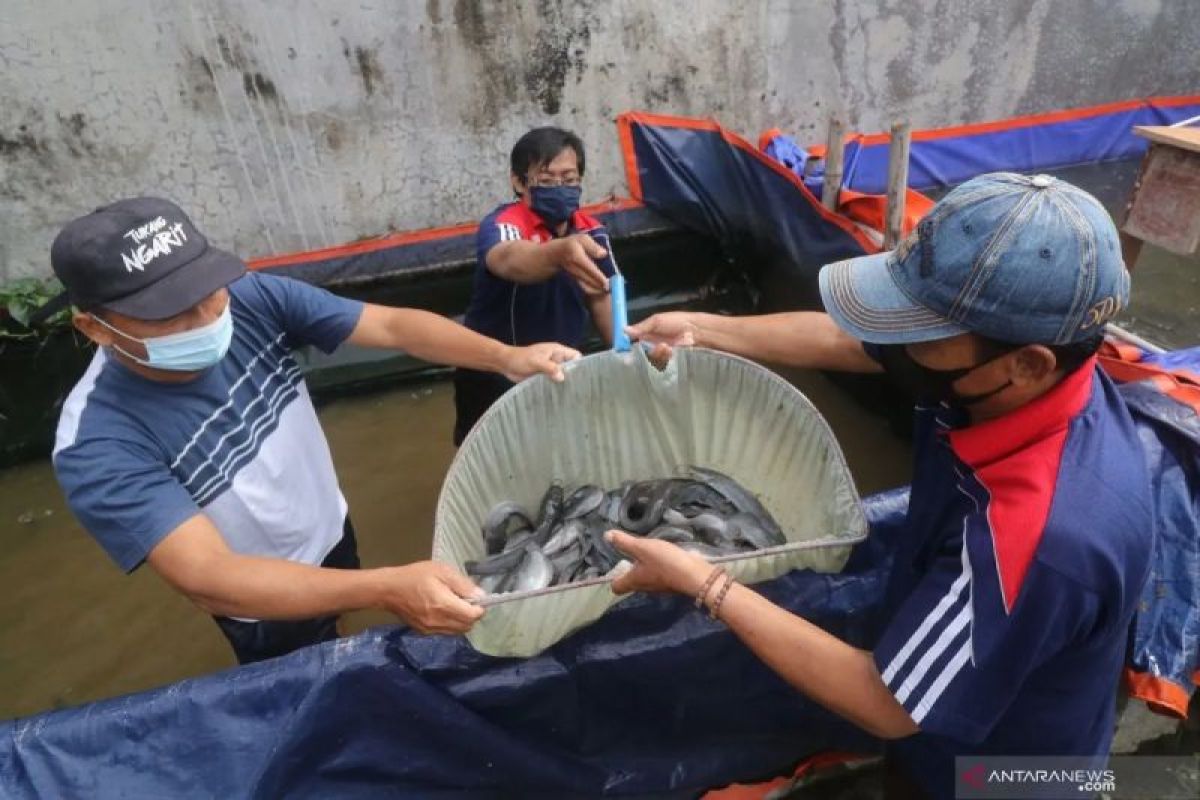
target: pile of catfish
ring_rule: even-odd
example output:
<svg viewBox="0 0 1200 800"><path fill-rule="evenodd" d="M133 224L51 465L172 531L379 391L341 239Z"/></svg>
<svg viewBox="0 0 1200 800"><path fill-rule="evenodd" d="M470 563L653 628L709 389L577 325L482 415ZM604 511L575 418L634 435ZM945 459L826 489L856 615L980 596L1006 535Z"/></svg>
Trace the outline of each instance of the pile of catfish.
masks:
<svg viewBox="0 0 1200 800"><path fill-rule="evenodd" d="M603 536L610 528L670 542L710 558L783 545L786 540L777 523L752 493L728 476L713 470L690 466L689 477L626 482L609 491L588 483L567 493L561 483L553 482L543 497L536 519L515 502L503 501L491 509L482 525L487 557L465 563L466 572L489 594L534 590L607 575L623 558Z"/></svg>

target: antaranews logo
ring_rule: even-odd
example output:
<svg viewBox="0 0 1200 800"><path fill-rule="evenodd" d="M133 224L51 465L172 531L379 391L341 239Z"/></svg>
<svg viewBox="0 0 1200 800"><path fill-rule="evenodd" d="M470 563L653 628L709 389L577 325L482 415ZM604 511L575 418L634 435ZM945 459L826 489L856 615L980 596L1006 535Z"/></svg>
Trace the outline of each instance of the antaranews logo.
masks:
<svg viewBox="0 0 1200 800"><path fill-rule="evenodd" d="M956 797L965 800L996 798L1093 798L1100 794L1113 798L1152 798L1156 800L1193 799L1200 795L1200 755L1182 756L1114 756L1110 758L1074 756L977 756L956 758Z"/></svg>
<svg viewBox="0 0 1200 800"><path fill-rule="evenodd" d="M987 781L987 771L985 767L982 763L977 763L964 770L961 774L961 780L973 788L981 788L985 786Z"/></svg>

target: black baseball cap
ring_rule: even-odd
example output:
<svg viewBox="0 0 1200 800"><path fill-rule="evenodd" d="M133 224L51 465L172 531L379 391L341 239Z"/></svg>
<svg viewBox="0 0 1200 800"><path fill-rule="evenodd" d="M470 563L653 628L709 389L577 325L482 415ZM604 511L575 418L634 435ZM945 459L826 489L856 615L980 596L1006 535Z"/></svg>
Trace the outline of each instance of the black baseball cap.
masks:
<svg viewBox="0 0 1200 800"><path fill-rule="evenodd" d="M167 200L148 196L120 200L64 225L51 246L52 269L65 288L65 292L35 312L30 322L40 322L70 304L86 312L102 307L141 320L161 320L179 314L243 275L247 269L244 262L233 254L210 246L180 207Z"/></svg>

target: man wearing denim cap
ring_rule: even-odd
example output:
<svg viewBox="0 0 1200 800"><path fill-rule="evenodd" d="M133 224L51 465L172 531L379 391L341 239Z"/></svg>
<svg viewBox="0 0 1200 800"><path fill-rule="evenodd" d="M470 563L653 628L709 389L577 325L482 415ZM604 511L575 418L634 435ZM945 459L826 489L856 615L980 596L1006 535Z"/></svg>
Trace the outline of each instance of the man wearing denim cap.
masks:
<svg viewBox="0 0 1200 800"><path fill-rule="evenodd" d="M792 313L739 319L687 313L658 314L630 330L666 358L672 346L701 345L786 365L890 374L917 397L915 462L909 507L883 607L893 614L872 652L848 645L738 584L719 592L705 586L713 566L667 543L610 534L639 563L613 588L705 594L705 600L749 647L791 684L820 703L887 741L901 787L940 797L955 796L955 757L997 754L1079 756L1093 762L1106 757L1113 732L1115 696L1131 619L1148 567L1152 519L1149 480L1133 422L1095 358L1106 321L1127 304L1129 286L1115 227L1093 197L1056 178L1000 173L976 178L948 193L897 250L829 265L820 272L820 289L828 313Z"/></svg>
<svg viewBox="0 0 1200 800"><path fill-rule="evenodd" d="M396 349L436 362L499 372L516 381L540 372L562 380L561 362L579 354L555 343L511 348L428 312L363 304L287 278L248 272L240 258L211 246L178 206L161 198L143 197L118 201L68 223L53 242L50 259L74 309L73 325L99 346L92 363L63 406L52 459L72 511L121 569L131 572L144 562L202 609L214 615L242 664L335 637L338 613L368 607L384 608L423 632L465 632L483 611L467 601L477 591L471 581L445 564L429 562L360 571L353 530L329 452L292 350L308 344L329 352L347 341L363 346Z"/></svg>

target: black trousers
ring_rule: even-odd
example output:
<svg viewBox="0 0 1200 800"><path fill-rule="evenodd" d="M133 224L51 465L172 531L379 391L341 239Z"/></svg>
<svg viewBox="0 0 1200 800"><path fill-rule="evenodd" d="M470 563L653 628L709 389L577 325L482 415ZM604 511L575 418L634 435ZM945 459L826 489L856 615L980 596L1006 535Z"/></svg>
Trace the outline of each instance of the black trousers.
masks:
<svg viewBox="0 0 1200 800"><path fill-rule="evenodd" d="M464 369L458 369L454 377L456 420L453 439L455 446L459 446L474 425L499 397L515 385L503 376L497 374Z"/></svg>
<svg viewBox="0 0 1200 800"><path fill-rule="evenodd" d="M338 615L334 615L305 620L248 622L214 615L215 621L229 641L240 664L247 664L286 654L303 647L336 638ZM356 538L348 514L344 524L343 536L322 562L321 566L342 569L360 569Z"/></svg>

